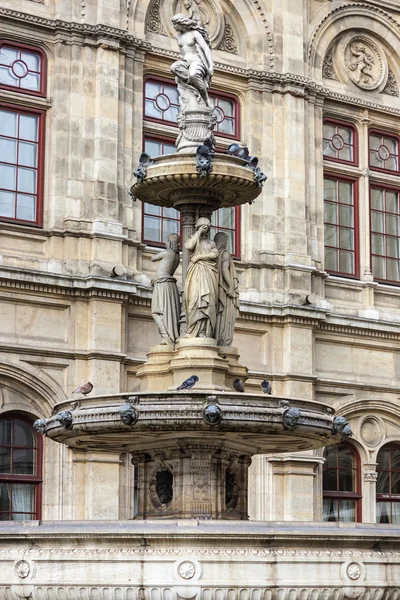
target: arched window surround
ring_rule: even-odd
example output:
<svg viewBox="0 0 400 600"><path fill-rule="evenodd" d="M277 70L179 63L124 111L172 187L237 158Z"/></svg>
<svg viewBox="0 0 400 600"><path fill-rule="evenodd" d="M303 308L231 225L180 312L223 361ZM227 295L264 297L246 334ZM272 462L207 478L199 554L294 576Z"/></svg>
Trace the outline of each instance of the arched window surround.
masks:
<svg viewBox="0 0 400 600"><path fill-rule="evenodd" d="M338 461L336 471L337 485L335 490L326 490L323 485L323 500L330 500L340 502L340 500L346 500L355 502L355 522L362 522L362 477L361 460L360 455L356 447L352 444L346 441L334 446L328 446L325 450L323 456L326 457L326 451L337 449L337 451L341 447L351 450L353 456L354 462L353 470L355 471L354 486L354 491L349 492L340 490L340 471L346 469L340 466ZM325 462L323 469L323 476L327 471L329 465ZM336 521L336 519L325 519L323 520L332 521ZM339 521L341 521L340 516L340 508L339 511Z"/></svg>
<svg viewBox="0 0 400 600"><path fill-rule="evenodd" d="M29 484L34 485L34 507L32 520L40 520L42 515L42 494L43 472L43 443L42 436L37 433L33 428L35 417L31 417L24 413L13 411L0 414L0 421L8 419L20 421L29 425L32 430L32 434L35 441L36 456L35 457L35 475L19 474L14 474L0 473L0 483L16 484ZM13 450L19 447L16 445L12 445ZM0 515L0 521L2 520Z"/></svg>

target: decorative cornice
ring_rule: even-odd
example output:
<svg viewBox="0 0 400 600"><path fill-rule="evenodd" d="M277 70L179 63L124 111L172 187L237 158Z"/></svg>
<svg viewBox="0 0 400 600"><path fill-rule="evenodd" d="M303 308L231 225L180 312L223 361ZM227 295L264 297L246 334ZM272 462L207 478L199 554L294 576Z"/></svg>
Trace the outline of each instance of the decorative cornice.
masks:
<svg viewBox="0 0 400 600"><path fill-rule="evenodd" d="M400 341L400 326L398 332L388 330L383 328L387 327L387 323L383 322L376 322L377 328L375 329L371 329L371 322L365 327L358 325L348 324L350 325L331 323L328 321L324 322L321 322L318 330L342 335L356 336L395 341ZM350 320L354 322L354 318Z"/></svg>

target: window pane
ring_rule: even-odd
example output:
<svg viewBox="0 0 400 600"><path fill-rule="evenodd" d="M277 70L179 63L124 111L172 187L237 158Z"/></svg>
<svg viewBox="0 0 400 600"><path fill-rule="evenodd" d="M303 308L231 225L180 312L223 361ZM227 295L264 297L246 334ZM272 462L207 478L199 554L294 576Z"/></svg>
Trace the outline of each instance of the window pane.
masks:
<svg viewBox="0 0 400 600"><path fill-rule="evenodd" d="M234 117L234 103L230 100L218 98L218 105L223 111L226 117Z"/></svg>
<svg viewBox="0 0 400 600"><path fill-rule="evenodd" d="M339 500L339 513L340 521L349 522L355 522L356 512L356 506L355 501L351 500Z"/></svg>
<svg viewBox="0 0 400 600"><path fill-rule="evenodd" d="M14 218L15 214L15 194L11 192L0 190L0 216L8 218Z"/></svg>
<svg viewBox="0 0 400 600"><path fill-rule="evenodd" d="M36 447L36 440L33 429L29 424L24 422L20 420L14 419L13 423L14 429L14 435L13 444L14 446L31 447Z"/></svg>
<svg viewBox="0 0 400 600"><path fill-rule="evenodd" d="M339 473L339 490L345 492L354 492L355 490L354 471L349 470L349 471L344 470L340 470Z"/></svg>
<svg viewBox="0 0 400 600"><path fill-rule="evenodd" d="M329 225L325 225L325 245L327 246L331 246L338 247L339 244L338 239L338 234L339 228L334 226Z"/></svg>
<svg viewBox="0 0 400 600"><path fill-rule="evenodd" d="M386 211L389 212L398 214L399 212L399 195L396 193L391 192L387 191L386 194Z"/></svg>
<svg viewBox="0 0 400 600"><path fill-rule="evenodd" d="M227 135L234 135L235 131L234 126L234 121L230 119L225 118L218 126L218 131Z"/></svg>
<svg viewBox="0 0 400 600"><path fill-rule="evenodd" d="M177 88L172 86L166 85L164 85L164 92L168 97L173 104L179 105L179 97Z"/></svg>
<svg viewBox="0 0 400 600"><path fill-rule="evenodd" d="M146 214L155 215L161 216L161 207L156 206L146 203L144 205L144 210Z"/></svg>
<svg viewBox="0 0 400 600"><path fill-rule="evenodd" d="M379 472L378 475L376 491L377 491L377 494L389 494L390 492L390 479L389 472Z"/></svg>
<svg viewBox="0 0 400 600"><path fill-rule="evenodd" d="M8 136L13 137L17 137L17 131L18 117L17 113L6 111L0 111L0 135Z"/></svg>
<svg viewBox="0 0 400 600"><path fill-rule="evenodd" d="M162 111L157 108L155 101L146 99L145 104L145 115L153 118L162 119Z"/></svg>
<svg viewBox="0 0 400 600"><path fill-rule="evenodd" d="M156 156L162 155L162 142L153 140L146 139L144 145L144 149L146 153L153 157Z"/></svg>
<svg viewBox="0 0 400 600"><path fill-rule="evenodd" d="M174 233L179 234L179 221L174 221L165 219L163 222L163 241L164 243L167 239L167 238L170 233Z"/></svg>
<svg viewBox="0 0 400 600"><path fill-rule="evenodd" d="M38 141L38 117L20 114L20 126L19 137L26 140L34 141Z"/></svg>
<svg viewBox="0 0 400 600"><path fill-rule="evenodd" d="M176 123L177 121L177 117L179 112L179 108L174 106L170 106L165 112L163 117L165 120L170 121Z"/></svg>
<svg viewBox="0 0 400 600"><path fill-rule="evenodd" d="M165 155L169 155L175 153L176 153L176 147L174 144L164 143L163 154Z"/></svg>
<svg viewBox="0 0 400 600"><path fill-rule="evenodd" d="M340 444L338 447L338 459L340 468L351 469L355 467L354 455L352 449L346 445Z"/></svg>
<svg viewBox="0 0 400 600"><path fill-rule="evenodd" d="M399 495L400 497L400 472L392 472L392 478L391 493L395 495Z"/></svg>
<svg viewBox="0 0 400 600"><path fill-rule="evenodd" d="M354 213L353 207L340 205L340 225L343 226L348 226L353 227L354 223L353 217Z"/></svg>
<svg viewBox="0 0 400 600"><path fill-rule="evenodd" d="M377 464L378 468L383 469L389 470L391 465L390 462L390 448L386 446L379 451L377 459Z"/></svg>
<svg viewBox="0 0 400 600"><path fill-rule="evenodd" d="M337 491L337 470L335 469L326 469L328 470L324 470L323 477L323 489L326 491Z"/></svg>
<svg viewBox="0 0 400 600"><path fill-rule="evenodd" d="M339 198L341 203L349 204L353 205L353 193L352 195L353 186L351 183L343 182L339 182Z"/></svg>
<svg viewBox="0 0 400 600"><path fill-rule="evenodd" d="M16 190L16 171L17 171L16 167L8 165L0 164L0 183L1 187L12 190Z"/></svg>
<svg viewBox="0 0 400 600"><path fill-rule="evenodd" d="M218 226L222 228L233 229L235 225L234 222L234 208L222 208L218 210Z"/></svg>
<svg viewBox="0 0 400 600"><path fill-rule="evenodd" d="M0 481L0 512L9 511L10 511L11 505L10 501L11 499L10 489L10 485L6 483L1 483ZM10 519L9 518L8 515L6 520Z"/></svg>
<svg viewBox="0 0 400 600"><path fill-rule="evenodd" d="M340 228L340 248L348 250L354 250L354 231L351 229Z"/></svg>
<svg viewBox="0 0 400 600"><path fill-rule="evenodd" d="M324 148L323 153L325 157L336 157L336 151L333 147L331 141L327 140L325 140L324 143Z"/></svg>
<svg viewBox="0 0 400 600"><path fill-rule="evenodd" d="M353 161L353 150L352 146L348 146L346 145L339 151L338 156L341 160L349 161Z"/></svg>
<svg viewBox="0 0 400 600"><path fill-rule="evenodd" d="M172 208L163 208L163 216L168 218L177 219L179 220L180 215L178 211L176 209Z"/></svg>
<svg viewBox="0 0 400 600"><path fill-rule="evenodd" d="M383 163L379 157L378 153L375 151L370 150L370 165L373 167L383 168Z"/></svg>
<svg viewBox="0 0 400 600"><path fill-rule="evenodd" d="M37 150L38 146L35 144L24 142L19 142L19 151L18 164L31 167L37 167Z"/></svg>
<svg viewBox="0 0 400 600"><path fill-rule="evenodd" d="M11 420L6 420L2 419L4 420L0 420L0 445L10 445L11 443Z"/></svg>
<svg viewBox="0 0 400 600"><path fill-rule="evenodd" d="M353 274L354 272L354 254L350 252L342 251L341 249L339 259L339 271L343 273L349 274Z"/></svg>
<svg viewBox="0 0 400 600"><path fill-rule="evenodd" d="M36 171L31 169L19 168L18 171L18 191L22 192L31 193L36 193Z"/></svg>
<svg viewBox="0 0 400 600"><path fill-rule="evenodd" d="M21 520L32 519L31 513L34 511L34 485L21 483L23 484L12 483L12 504L13 520ZM23 513L19 515L14 513Z"/></svg>
<svg viewBox="0 0 400 600"><path fill-rule="evenodd" d="M337 446L333 446L329 447L329 446L325 448L324 455L325 462L324 463L324 469L336 469L338 466L338 451Z"/></svg>
<svg viewBox="0 0 400 600"><path fill-rule="evenodd" d="M351 129L349 128L341 127L339 126L337 131L338 133L343 139L346 144L352 144L353 140L353 133Z"/></svg>
<svg viewBox="0 0 400 600"><path fill-rule="evenodd" d="M384 256L386 254L385 249L385 236L381 235L372 234L372 253L375 254L382 255Z"/></svg>
<svg viewBox="0 0 400 600"><path fill-rule="evenodd" d="M324 498L323 503L323 517L324 521L333 522L337 522L339 518L338 509L338 501L328 498Z"/></svg>
<svg viewBox="0 0 400 600"><path fill-rule="evenodd" d="M161 83L153 82L146 82L145 89L145 96L149 98L154 98L159 94L162 92L162 87Z"/></svg>
<svg viewBox="0 0 400 600"><path fill-rule="evenodd" d="M386 523L387 524L391 522L390 515L390 503L388 502L378 502L377 505L377 513L376 522L382 524Z"/></svg>
<svg viewBox="0 0 400 600"><path fill-rule="evenodd" d="M0 447L0 473L3 474L10 474L11 472L11 450L10 448Z"/></svg>
<svg viewBox="0 0 400 600"><path fill-rule="evenodd" d="M28 52L22 51L21 54L21 59L25 62L28 67L29 70L39 72L40 70L40 57L39 55Z"/></svg>
<svg viewBox="0 0 400 600"><path fill-rule="evenodd" d="M396 447L391 450L391 469L394 470L400 470L400 450Z"/></svg>
<svg viewBox="0 0 400 600"><path fill-rule="evenodd" d="M17 49L4 46L0 48L0 63L6 65L12 65L13 62L18 59L19 52Z"/></svg>
<svg viewBox="0 0 400 600"><path fill-rule="evenodd" d="M337 224L338 222L338 205L330 202L325 202L324 204L325 220L326 223Z"/></svg>
<svg viewBox="0 0 400 600"><path fill-rule="evenodd" d="M34 475L35 456L36 452L30 449L13 449L12 473L15 475Z"/></svg>
<svg viewBox="0 0 400 600"><path fill-rule="evenodd" d="M0 84L12 86L17 87L19 84L19 79L13 74L12 69L8 67L0 66Z"/></svg>
<svg viewBox="0 0 400 600"><path fill-rule="evenodd" d="M398 169L398 161L396 157L392 156L390 156L385 162L385 168L389 170L397 171Z"/></svg>
<svg viewBox="0 0 400 600"><path fill-rule="evenodd" d="M385 259L379 257L373 256L372 259L372 269L374 277L375 277L379 279L386 279Z"/></svg>
<svg viewBox="0 0 400 600"><path fill-rule="evenodd" d="M337 272L338 270L338 251L330 248L325 248L325 266L326 270L330 271L334 271Z"/></svg>
<svg viewBox="0 0 400 600"><path fill-rule="evenodd" d="M371 231L384 233L384 214L373 211L372 212L371 218L372 222L371 225L372 229L373 230Z"/></svg>
<svg viewBox="0 0 400 600"><path fill-rule="evenodd" d="M324 182L324 199L332 201L337 202L337 182L330 179L325 179Z"/></svg>
<svg viewBox="0 0 400 600"><path fill-rule="evenodd" d="M398 236L399 234L399 217L395 215L386 214L386 233L391 235L395 235Z"/></svg>
<svg viewBox="0 0 400 600"><path fill-rule="evenodd" d="M384 210L383 197L383 190L373 189L371 191L371 204L372 208L379 210Z"/></svg>
<svg viewBox="0 0 400 600"><path fill-rule="evenodd" d="M21 220L34 221L36 220L36 196L34 196L23 194L17 194L17 206L16 217Z"/></svg>
<svg viewBox="0 0 400 600"><path fill-rule="evenodd" d="M399 263L397 260L387 259L387 279L393 281L399 281L400 279L399 267Z"/></svg>
<svg viewBox="0 0 400 600"><path fill-rule="evenodd" d="M369 140L370 138L370 148L376 150L378 149L382 142L382 140L380 136L379 137L375 135L371 134Z"/></svg>
<svg viewBox="0 0 400 600"><path fill-rule="evenodd" d="M400 257L399 250L399 238L388 237L387 240L387 254L389 257L398 258Z"/></svg>
<svg viewBox="0 0 400 600"><path fill-rule="evenodd" d="M331 139L334 134L336 130L336 129L332 124L328 123L324 123L323 128L323 137L327 139Z"/></svg>
<svg viewBox="0 0 400 600"><path fill-rule="evenodd" d="M32 73L28 73L21 81L21 87L34 91L39 91L40 89L40 77L38 74Z"/></svg>
<svg viewBox="0 0 400 600"><path fill-rule="evenodd" d="M162 241L161 238L161 219L152 217L144 216L144 237L146 240L158 242Z"/></svg>
<svg viewBox="0 0 400 600"><path fill-rule="evenodd" d="M2 161L15 164L17 159L17 147L16 142L17 141L5 138L0 138L0 161ZM0 188L1 186L1 180L0 182Z"/></svg>

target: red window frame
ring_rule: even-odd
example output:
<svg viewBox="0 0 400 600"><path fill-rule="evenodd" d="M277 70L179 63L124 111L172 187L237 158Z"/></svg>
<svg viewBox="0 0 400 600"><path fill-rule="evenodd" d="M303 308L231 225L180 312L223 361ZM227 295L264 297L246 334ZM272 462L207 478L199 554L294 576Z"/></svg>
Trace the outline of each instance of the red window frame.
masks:
<svg viewBox="0 0 400 600"><path fill-rule="evenodd" d="M16 92L33 96L44 97L46 96L47 82L47 55L42 49L36 46L33 46L22 43L16 42L2 38L0 41L0 48L4 46L14 48L23 51L31 52L39 55L41 59L40 78L40 89L37 91L26 89L15 86L11 86L1 83L0 84L0 89L10 90Z"/></svg>
<svg viewBox="0 0 400 600"><path fill-rule="evenodd" d="M358 179L353 177L343 175L339 175L335 173L325 172L324 175L324 182L326 178L338 182L352 183L353 187L353 198L354 218L353 227L346 226L342 226L342 229L353 229L354 235L354 274L346 273L346 272L327 270L332 275L355 279L359 279L359 232L358 209ZM324 229L326 225L332 225L338 227L339 231L339 247L326 245L324 237L324 248L332 248L339 252L341 250L350 251L344 248L340 248L340 231L341 227L340 222L340 210L338 210L339 222L335 224L325 221L325 205L326 201L324 192ZM338 205L350 206L351 205L337 201Z"/></svg>
<svg viewBox="0 0 400 600"><path fill-rule="evenodd" d="M227 134L219 131L215 131L215 134L221 137L229 139L238 139L240 136L240 118L239 101L237 97L231 94L217 90L210 90L210 97L226 99L232 101L235 107L235 116L234 121L235 125L233 134ZM158 123L163 123L170 126L178 127L178 123L174 122L145 115L146 96L146 83L152 81L156 83L165 84L173 87L177 87L175 81L170 79L151 75L147 75L144 79L143 92L143 112L144 120L146 121Z"/></svg>
<svg viewBox="0 0 400 600"><path fill-rule="evenodd" d="M240 221L241 213L240 206L234 207L235 215L234 242L235 247L232 256L236 259L240 260L240 245L241 241L240 232ZM165 244L162 242L156 242L152 240L147 240L145 237L145 217L148 216L156 217L162 219L173 220L169 217L163 217L163 208L161 208L161 215L158 217L156 215L152 215L146 212L145 204L143 201L142 206L142 242L152 247L157 247L164 248ZM145 140L152 140L156 142L165 143L173 145L175 144L175 139L167 136L157 135L157 136L145 133L143 137L143 144L142 149L145 150ZM217 231L233 231L222 227L217 229ZM179 236L181 231L181 216L179 219ZM161 224L161 232L164 230Z"/></svg>
<svg viewBox="0 0 400 600"><path fill-rule="evenodd" d="M340 487L339 483L340 471L355 471L355 476L354 478L356 491L353 492L335 491L324 490L324 474L329 470L333 470L327 468L326 463L323 466L323 499L342 500L351 500L355 502L355 522L362 522L362 496L361 492L362 488L361 471L361 462L359 454L353 445L347 442L342 442L334 446L328 446L325 450L324 457L328 451L337 451L336 472L337 488ZM352 470L344 467L340 467L339 458L339 452L341 447L348 449L352 452L354 459L354 466ZM338 505L338 520L340 523L340 505Z"/></svg>
<svg viewBox="0 0 400 600"><path fill-rule="evenodd" d="M343 164L347 164L355 166L358 166L358 156L359 152L358 145L358 133L356 127L351 123L344 121L328 118L323 119L323 125L328 124L333 125L339 127L345 127L352 130L353 134L353 160L349 161L342 159L333 157L325 156L322 151L323 159L332 162ZM323 136L323 142L328 139Z"/></svg>
<svg viewBox="0 0 400 600"><path fill-rule="evenodd" d="M0 222L17 223L29 226L38 227L42 227L43 223L43 205L44 183L44 164L45 142L45 110L25 108L12 104L1 104L1 110L39 117L38 136L38 157L37 168L36 215L36 221L31 221L9 217L0 216ZM6 163L0 160L4 164L10 164L18 166L18 158L16 163ZM1 188L1 181L0 184L0 189L7 191L12 191L5 188ZM14 139L21 139L19 138L11 138Z"/></svg>
<svg viewBox="0 0 400 600"><path fill-rule="evenodd" d="M388 443L382 447L379 451L378 456L379 458L379 453L383 450L389 450L389 469L386 469L379 466L378 459L377 462L377 468L376 470L378 474L377 488L378 490L379 473L389 473L389 482L390 492L386 494L376 492L376 502L386 502L390 503L390 517L391 515L390 523L392 523L392 503L400 502L400 494L392 494L392 473L400 473L400 469L391 469L392 459L392 452L395 451L400 453L400 446L395 443Z"/></svg>
<svg viewBox="0 0 400 600"><path fill-rule="evenodd" d="M387 260L397 260L400 269L400 258L389 256L387 253L387 238L393 238L398 239L400 245L400 188L379 184L371 184L370 187L370 253L371 264L372 266L374 256L385 259L386 273L387 275ZM393 213L386 211L386 194L388 191L399 195L399 213ZM390 215L397 216L399 220L399 234L398 236L386 233L386 215ZM378 255L373 252L373 245L372 238L373 234L384 236L386 253L385 255ZM384 198L384 210L380 211L380 210L372 206L372 191L375 190L381 190L385 193ZM384 214L383 222L384 224L384 232L378 232L373 230L372 217L372 211ZM375 276L373 272L374 280L384 283L388 283L399 286L400 284L400 280L383 279Z"/></svg>
<svg viewBox="0 0 400 600"><path fill-rule="evenodd" d="M368 134L368 163L370 169L378 172L387 173L393 175L400 175L400 137L393 133L386 132L382 130L376 129L369 129ZM374 135L382 137L392 138L396 140L397 144L397 169L395 170L388 169L375 166L371 165L371 153L370 136Z"/></svg>
<svg viewBox="0 0 400 600"><path fill-rule="evenodd" d="M32 433L36 442L36 475L20 475L4 474L0 473L0 483L6 483L31 484L35 486L35 497L34 501L35 507L33 520L40 520L42 516L42 495L43 473L43 442L42 437L33 427L33 420L24 415L13 412L0 414L0 421L5 419L18 420L28 424L32 428ZM27 447L20 447L11 445L5 447L18 448L29 448ZM10 513L12 514L12 504Z"/></svg>

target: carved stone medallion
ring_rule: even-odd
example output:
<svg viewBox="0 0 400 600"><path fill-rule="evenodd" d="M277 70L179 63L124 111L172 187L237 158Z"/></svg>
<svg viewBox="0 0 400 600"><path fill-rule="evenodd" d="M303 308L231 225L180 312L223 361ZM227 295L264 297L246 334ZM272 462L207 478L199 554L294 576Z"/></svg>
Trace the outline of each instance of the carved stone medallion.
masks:
<svg viewBox="0 0 400 600"><path fill-rule="evenodd" d="M383 82L386 76L387 69L386 66L386 60L383 54L375 42L364 36L359 35L351 38L345 47L344 56L346 68L350 79L359 87L366 90L372 90L378 88Z"/></svg>
<svg viewBox="0 0 400 600"><path fill-rule="evenodd" d="M381 423L376 417L372 416L367 416L363 421L360 428L361 436L366 445L373 447L377 446L381 441L384 434Z"/></svg>
<svg viewBox="0 0 400 600"><path fill-rule="evenodd" d="M15 571L16 575L22 579L26 578L30 575L31 571L31 567L30 565L27 561L23 560L19 560L15 565Z"/></svg>
<svg viewBox="0 0 400 600"><path fill-rule="evenodd" d="M194 564L190 561L185 561L180 564L178 570L179 575L184 579L187 580L193 579L196 573L196 568Z"/></svg>
<svg viewBox="0 0 400 600"><path fill-rule="evenodd" d="M359 563L353 562L348 565L346 572L348 577L352 580L357 580L361 577L362 571L361 567Z"/></svg>

